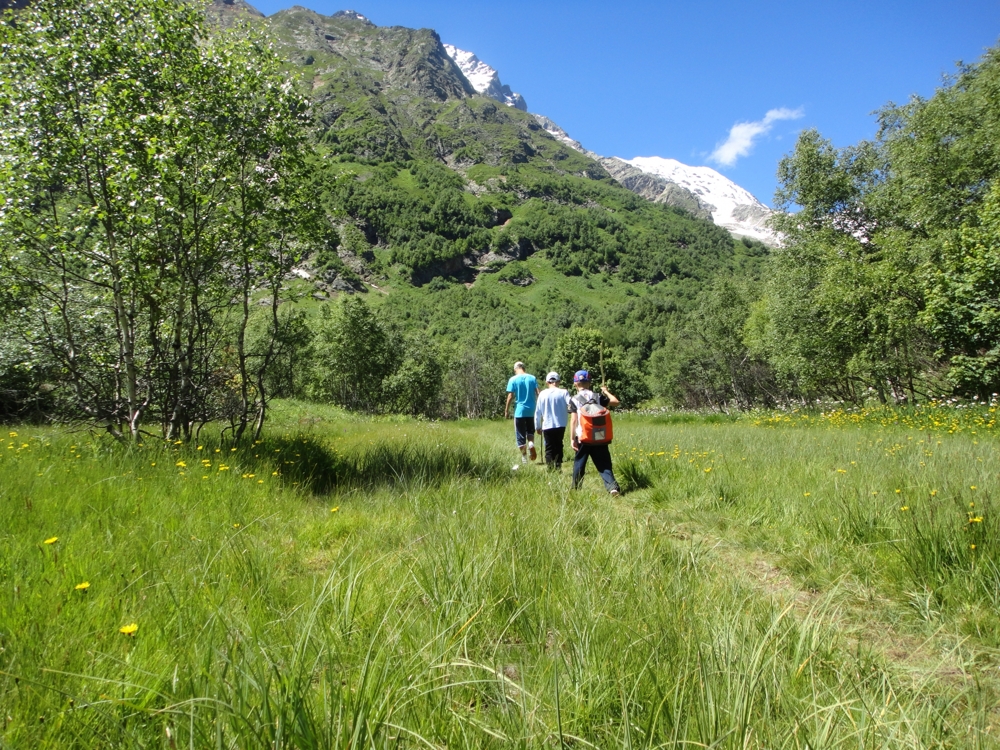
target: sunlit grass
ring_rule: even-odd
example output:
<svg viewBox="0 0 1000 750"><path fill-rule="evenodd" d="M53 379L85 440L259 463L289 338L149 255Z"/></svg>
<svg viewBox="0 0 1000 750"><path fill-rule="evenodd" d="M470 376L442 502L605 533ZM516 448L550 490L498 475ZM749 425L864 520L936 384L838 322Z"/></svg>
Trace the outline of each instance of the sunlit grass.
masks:
<svg viewBox="0 0 1000 750"><path fill-rule="evenodd" d="M367 420L299 404L283 404L265 440L234 450L206 433L198 444L123 448L104 436L18 426L0 449L0 747L654 747L690 744L723 747L918 747L996 745L997 547L997 460L994 440L896 427L767 429L748 423L677 422L626 416L616 420L615 462L627 494L612 501L592 470L582 491L570 493L568 472L510 471L517 458L509 423ZM901 653L927 644L960 648L936 661Z"/></svg>

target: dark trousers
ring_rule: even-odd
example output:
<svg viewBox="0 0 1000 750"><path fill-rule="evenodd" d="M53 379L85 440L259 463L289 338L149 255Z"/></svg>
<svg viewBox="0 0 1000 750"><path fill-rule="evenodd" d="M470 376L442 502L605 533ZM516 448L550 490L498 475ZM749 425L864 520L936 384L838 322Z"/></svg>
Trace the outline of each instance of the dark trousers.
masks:
<svg viewBox="0 0 1000 750"><path fill-rule="evenodd" d="M573 466L572 486L575 490L582 482L588 458L592 458L595 466L601 476L608 491L620 490L613 473L609 445L596 445L580 444Z"/></svg>
<svg viewBox="0 0 1000 750"><path fill-rule="evenodd" d="M565 427L560 427L543 430L544 444L544 455L547 466L554 469L560 469L563 459Z"/></svg>

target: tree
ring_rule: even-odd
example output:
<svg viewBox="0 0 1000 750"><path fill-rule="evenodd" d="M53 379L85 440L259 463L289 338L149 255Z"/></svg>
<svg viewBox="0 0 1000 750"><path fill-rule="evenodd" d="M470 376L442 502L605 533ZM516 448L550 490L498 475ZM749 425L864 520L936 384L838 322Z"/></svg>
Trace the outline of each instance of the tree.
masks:
<svg viewBox="0 0 1000 750"><path fill-rule="evenodd" d="M924 270L928 292L923 318L950 364L949 377L962 394L987 397L1000 390L1000 181L995 181L977 216L963 225L956 241L946 243L939 263L927 266Z"/></svg>
<svg viewBox="0 0 1000 750"><path fill-rule="evenodd" d="M552 367L570 384L576 370L589 370L594 385L606 384L626 408L634 407L651 395L638 365L627 358L619 348L605 344L601 331L587 328L573 328L562 335L557 342L552 359Z"/></svg>
<svg viewBox="0 0 1000 750"><path fill-rule="evenodd" d="M311 383L308 392L311 397L321 400L327 400L353 410L375 413L387 410L390 401L386 387L390 378L396 373L403 359L403 346L396 333L379 320L363 299L353 296L345 297L335 314L328 306L324 306L314 329Z"/></svg>
<svg viewBox="0 0 1000 750"><path fill-rule="evenodd" d="M916 320L923 296L916 274L919 261L906 239L905 224L890 196L896 191L887 144L865 142L839 151L813 131L802 132L792 155L784 158L779 167L778 207L788 210L797 205L801 210L778 217L774 222L785 238L784 246L773 253L765 294L756 307L752 329L753 353L769 359L790 389L808 397L831 397L858 402L873 391L881 401L910 399L916 395L918 374L925 363L926 338Z"/></svg>
<svg viewBox="0 0 1000 750"><path fill-rule="evenodd" d="M253 293L269 289L276 324L279 284L301 252L299 242L312 222L303 179L305 101L293 93L270 50L250 33L206 38L200 8L170 0L58 0L35 5L0 25L0 112L7 124L0 133L0 261L17 294L18 316L4 328L57 363L61 380L71 391L74 411L114 433L138 439L144 423L159 424L165 437L190 436L196 423L228 417L238 439L252 421L258 434L263 424L268 396L263 374L276 351L272 345L250 354L245 340Z"/></svg>
<svg viewBox="0 0 1000 750"><path fill-rule="evenodd" d="M650 378L657 395L684 406L724 408L731 403L744 410L755 406L774 406L779 399L780 390L775 381L773 369L765 359L752 351L747 342L747 325L760 292L758 280L743 278L721 278L701 294L694 309L682 317L680 325L669 333L666 342L652 354L649 362Z"/></svg>

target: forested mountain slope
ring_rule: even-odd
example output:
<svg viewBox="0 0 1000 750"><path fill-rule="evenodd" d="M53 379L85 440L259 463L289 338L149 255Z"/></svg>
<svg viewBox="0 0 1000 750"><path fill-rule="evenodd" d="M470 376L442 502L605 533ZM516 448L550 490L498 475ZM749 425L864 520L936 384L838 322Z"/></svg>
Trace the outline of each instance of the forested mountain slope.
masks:
<svg viewBox="0 0 1000 750"><path fill-rule="evenodd" d="M432 30L376 26L354 10L325 16L297 5L262 21L289 70L313 101L318 171L329 215L337 226L337 235L312 258L322 291L367 290L374 284L389 297L369 298L402 326L432 332L440 342L480 345L491 340L498 356L525 358L542 369L562 331L580 325L617 330L616 341L639 365L662 343L670 316L687 309L704 284L719 275L757 266L768 251L758 243L737 241L703 216L651 202L620 186L597 161L552 137L533 116L476 93Z"/></svg>

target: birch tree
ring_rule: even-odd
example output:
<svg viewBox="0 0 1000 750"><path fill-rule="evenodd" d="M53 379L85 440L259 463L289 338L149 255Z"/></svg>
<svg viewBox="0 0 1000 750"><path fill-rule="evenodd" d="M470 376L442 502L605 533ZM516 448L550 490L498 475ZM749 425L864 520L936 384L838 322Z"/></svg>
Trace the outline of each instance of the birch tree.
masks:
<svg viewBox="0 0 1000 750"><path fill-rule="evenodd" d="M54 0L6 17L0 28L0 208L0 272L17 296L7 300L9 330L59 364L62 394L74 411L118 436L138 440L142 430L155 426L167 438L189 437L199 423L228 418L237 439L251 426L260 433L268 397L264 376L275 347L246 348L246 332L255 293L267 297L277 337L280 283L297 259L316 218L304 194L306 103L292 88L267 45L250 31L208 37L200 9L170 0Z"/></svg>

